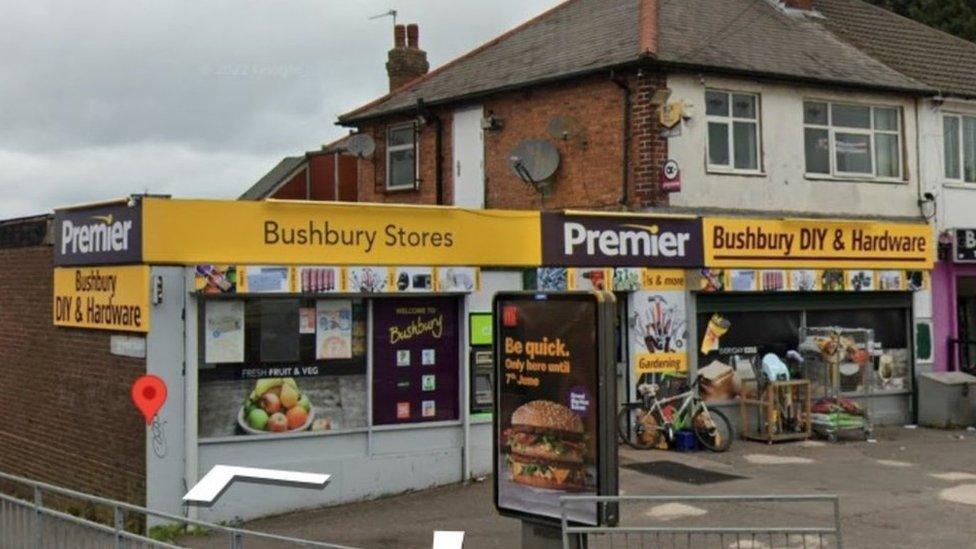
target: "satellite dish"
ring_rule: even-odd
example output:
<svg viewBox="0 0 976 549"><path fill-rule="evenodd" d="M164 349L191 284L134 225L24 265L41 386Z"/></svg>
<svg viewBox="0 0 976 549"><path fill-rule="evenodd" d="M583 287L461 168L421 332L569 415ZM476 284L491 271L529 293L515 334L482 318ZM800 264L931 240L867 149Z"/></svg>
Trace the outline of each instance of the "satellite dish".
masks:
<svg viewBox="0 0 976 549"><path fill-rule="evenodd" d="M559 153L553 144L548 141L539 139L521 141L512 151L509 156L509 164L514 173L525 182L531 185L544 194L548 192L548 183L558 169L560 161Z"/></svg>
<svg viewBox="0 0 976 549"><path fill-rule="evenodd" d="M375 151L376 145L375 140L368 134L359 133L351 136L346 143L346 150L350 153L361 158L368 158L372 156Z"/></svg>
<svg viewBox="0 0 976 549"><path fill-rule="evenodd" d="M564 116L560 115L552 118L548 125L548 132L552 138L562 140L568 140L580 136L583 131L583 126L577 119L571 116Z"/></svg>

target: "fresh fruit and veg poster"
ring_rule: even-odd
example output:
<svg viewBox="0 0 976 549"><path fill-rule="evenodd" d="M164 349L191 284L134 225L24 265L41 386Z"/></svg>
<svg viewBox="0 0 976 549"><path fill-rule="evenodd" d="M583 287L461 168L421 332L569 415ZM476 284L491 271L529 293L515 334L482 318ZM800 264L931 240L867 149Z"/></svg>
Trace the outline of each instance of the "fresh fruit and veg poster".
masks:
<svg viewBox="0 0 976 549"><path fill-rule="evenodd" d="M312 404L307 395L302 392L297 381L293 378L264 378L256 381L254 388L246 397L243 403L239 421L241 429L248 434L280 433L302 431L306 430L311 426L314 414Z"/></svg>

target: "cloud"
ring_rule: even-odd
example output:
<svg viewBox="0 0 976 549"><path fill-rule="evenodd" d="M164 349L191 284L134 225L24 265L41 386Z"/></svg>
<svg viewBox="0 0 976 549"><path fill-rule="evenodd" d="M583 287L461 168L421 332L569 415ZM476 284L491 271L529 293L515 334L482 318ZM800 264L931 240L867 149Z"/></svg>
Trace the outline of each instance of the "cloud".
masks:
<svg viewBox="0 0 976 549"><path fill-rule="evenodd" d="M202 151L186 145L147 142L135 144L84 148L52 152L26 153L0 151L0 189L4 189L4 198L0 203L0 220L47 212L56 207L121 197L144 192L206 198L236 199L242 192L275 164L279 159L265 155L225 151Z"/></svg>
<svg viewBox="0 0 976 549"><path fill-rule="evenodd" d="M31 214L74 201L96 200L148 184L182 196L236 196L269 170L283 156L315 149L348 131L333 125L337 116L386 92L385 59L392 42L391 21L367 19L392 7L388 0L218 0L194 1L104 0L83 3L71 0L0 1L0 126L0 188L6 196L0 216ZM400 22L419 22L422 43L435 67L556 4L557 0L500 0L489 2L446 0L399 0Z"/></svg>

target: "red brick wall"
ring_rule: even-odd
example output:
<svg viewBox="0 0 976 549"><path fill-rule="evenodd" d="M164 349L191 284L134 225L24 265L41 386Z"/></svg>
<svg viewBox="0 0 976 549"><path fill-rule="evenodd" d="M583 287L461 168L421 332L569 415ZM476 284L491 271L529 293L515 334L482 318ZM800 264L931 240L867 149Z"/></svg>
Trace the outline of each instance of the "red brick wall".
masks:
<svg viewBox="0 0 976 549"><path fill-rule="evenodd" d="M484 102L485 113L501 118L504 124L503 129L485 132L486 149L487 207L509 209L619 208L622 195L623 128L622 91L605 75L584 80L569 82L504 94ZM510 152L524 139L545 139L553 143L560 154L560 167L556 173L551 195L544 199L509 168ZM548 132L548 124L555 116L571 116L580 122L583 135L565 140L552 139Z"/></svg>
<svg viewBox="0 0 976 549"><path fill-rule="evenodd" d="M663 128L659 121L658 106L651 105L650 101L655 91L667 87L665 74L643 72L628 77L628 85L631 91L631 153L630 157L631 173L630 183L631 187L630 204L631 209L641 209L653 206L668 206L668 195L660 191L660 172L668 157L667 139L661 136Z"/></svg>
<svg viewBox="0 0 976 549"><path fill-rule="evenodd" d="M631 91L631 108L627 204L623 204L624 96L620 86L605 73L591 77L499 94L483 100L484 113L501 119L503 128L485 132L485 168L488 208L513 209L636 209L667 205L667 195L659 191L660 168L667 159L667 140L660 136L657 108L649 104L654 91L666 85L666 77L656 73L630 73L621 77ZM387 126L404 122L403 118L369 124L360 129L374 137L378 145L373 159L359 162L359 201L428 204L436 204L434 125L428 124L421 133L420 160L420 188L416 191L384 193L385 163L385 133ZM550 196L545 199L510 170L508 160L512 149L524 139L547 139L556 146L561 159ZM443 177L445 204L452 204L453 169L450 109L436 111L443 121ZM548 134L548 124L555 116L571 116L580 122L583 135L565 140L555 139Z"/></svg>
<svg viewBox="0 0 976 549"><path fill-rule="evenodd" d="M411 119L399 118L362 127L361 132L370 134L376 142L376 149L372 158L359 162L359 183L358 200L362 202L418 204L432 205L437 203L436 182L436 124L432 122L421 128L419 139L419 168L420 182L417 190L385 192L386 156L386 131L388 126L404 123ZM444 204L453 204L452 153L452 116L450 111L442 110L434 110L435 114L440 117L442 130L442 172L444 191Z"/></svg>
<svg viewBox="0 0 976 549"><path fill-rule="evenodd" d="M145 423L130 402L129 391L134 379L145 372L145 360L110 356L108 333L54 327L52 323L52 249L49 245L0 250L0 470L103 496L141 504L145 502Z"/></svg>

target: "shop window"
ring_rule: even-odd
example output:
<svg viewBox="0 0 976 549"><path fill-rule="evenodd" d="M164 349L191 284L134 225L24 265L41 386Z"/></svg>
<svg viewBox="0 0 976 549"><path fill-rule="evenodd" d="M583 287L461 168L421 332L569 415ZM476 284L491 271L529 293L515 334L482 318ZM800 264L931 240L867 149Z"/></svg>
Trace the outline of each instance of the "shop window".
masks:
<svg viewBox="0 0 976 549"><path fill-rule="evenodd" d="M708 165L710 169L755 172L760 170L759 96L754 94L706 90L706 101Z"/></svg>
<svg viewBox="0 0 976 549"><path fill-rule="evenodd" d="M819 331L825 332L833 329L840 334L838 354L838 383L842 393L853 393L899 391L910 388L911 357L908 336L907 311L903 309L850 309L846 310L809 311L806 316L806 323L810 332Z"/></svg>
<svg viewBox="0 0 976 549"><path fill-rule="evenodd" d="M806 173L817 175L852 176L892 180L903 178L902 148L902 114L900 108L807 101L804 105L804 128Z"/></svg>
<svg viewBox="0 0 976 549"><path fill-rule="evenodd" d="M302 432L323 432L366 428L367 303L360 299L267 298L207 299L202 302L199 335L201 362L199 368L199 433L201 438L265 435Z"/></svg>
<svg viewBox="0 0 976 549"><path fill-rule="evenodd" d="M702 341L698 362L700 369L718 362L733 368L740 380L753 378L755 360L770 351L785 360L787 351L797 350L804 359L802 364L786 360L792 379L808 379L813 397L910 391L912 387L912 361L908 307L844 299L820 303L791 298L759 304L743 301L700 302L697 326Z"/></svg>
<svg viewBox="0 0 976 549"><path fill-rule="evenodd" d="M418 179L418 150L417 146L418 138L416 125L411 123L389 127L387 134L386 161L386 190L400 190L415 189Z"/></svg>
<svg viewBox="0 0 976 549"><path fill-rule="evenodd" d="M704 367L717 360L734 368L743 377L751 377L753 358L762 353L773 352L781 356L791 349L796 349L799 344L799 335L801 324L801 313L797 311L761 311L759 312L724 312L719 315L726 323L725 332L718 337L713 345L700 349L704 352L699 359L699 367ZM707 313L698 315L698 334L707 334L714 315Z"/></svg>
<svg viewBox="0 0 976 549"><path fill-rule="evenodd" d="M962 181L969 183L976 183L976 117L952 115L947 115L943 117L944 149L944 175L947 180Z"/></svg>

